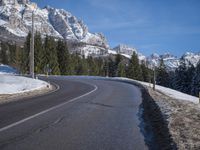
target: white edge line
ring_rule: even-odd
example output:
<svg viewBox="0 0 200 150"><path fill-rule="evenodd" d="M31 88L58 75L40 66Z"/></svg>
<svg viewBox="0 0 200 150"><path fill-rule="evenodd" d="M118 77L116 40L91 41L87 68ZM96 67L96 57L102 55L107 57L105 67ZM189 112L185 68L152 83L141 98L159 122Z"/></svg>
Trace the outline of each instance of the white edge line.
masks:
<svg viewBox="0 0 200 150"><path fill-rule="evenodd" d="M56 109L60 107L62 107L62 106L75 101L92 93L96 91L98 88L96 85L91 85L95 87L93 90L78 97L72 99L68 101L57 105L43 111L28 117L16 122L6 126L2 128L0 128L0 132L1 132L16 126L27 121L37 117L41 115Z"/></svg>

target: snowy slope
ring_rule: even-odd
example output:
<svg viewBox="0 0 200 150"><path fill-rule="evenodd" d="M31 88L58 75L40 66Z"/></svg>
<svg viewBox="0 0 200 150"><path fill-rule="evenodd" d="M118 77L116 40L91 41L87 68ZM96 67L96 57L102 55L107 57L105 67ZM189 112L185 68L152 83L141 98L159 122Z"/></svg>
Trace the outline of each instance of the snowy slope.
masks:
<svg viewBox="0 0 200 150"><path fill-rule="evenodd" d="M108 53L116 53L121 55L129 59L130 59L133 53L135 52L138 56L138 58L140 62L145 61L146 61L146 56L142 55L144 54L139 53L137 49L124 44L121 44L119 45L114 48L112 49L114 50L109 50Z"/></svg>
<svg viewBox="0 0 200 150"><path fill-rule="evenodd" d="M0 64L0 74L16 74L17 72L17 70L7 65Z"/></svg>
<svg viewBox="0 0 200 150"><path fill-rule="evenodd" d="M136 49L124 44L121 44L112 49L115 51L120 54L123 54L131 56L133 53L133 52L137 53L137 50Z"/></svg>
<svg viewBox="0 0 200 150"><path fill-rule="evenodd" d="M0 94L14 94L28 92L41 89L47 87L48 83L44 82L44 81L28 78L19 76L9 75L5 75L1 74L0 77Z"/></svg>
<svg viewBox="0 0 200 150"><path fill-rule="evenodd" d="M109 54L117 55L117 52L113 50L109 49L108 51L108 55Z"/></svg>
<svg viewBox="0 0 200 150"><path fill-rule="evenodd" d="M164 94L172 98L180 100L188 101L198 104L199 102L199 98L183 93L172 89L157 85L156 86L156 90L163 93ZM152 87L153 85L149 83L145 82L143 82L139 81L126 78L117 77L113 79L125 80L137 82L145 86L150 86Z"/></svg>

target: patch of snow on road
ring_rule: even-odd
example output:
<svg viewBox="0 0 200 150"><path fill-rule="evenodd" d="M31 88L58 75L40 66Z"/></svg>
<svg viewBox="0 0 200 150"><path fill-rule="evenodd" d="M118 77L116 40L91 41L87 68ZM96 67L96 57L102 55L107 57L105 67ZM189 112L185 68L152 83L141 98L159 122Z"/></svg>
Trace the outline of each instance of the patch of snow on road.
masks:
<svg viewBox="0 0 200 150"><path fill-rule="evenodd" d="M156 85L156 90L172 98L180 100L189 101L195 103L199 104L197 103L199 103L199 98L198 98L194 96L189 95L175 90L168 88L162 86ZM149 86L153 87L153 85L149 83L145 82L143 82L139 81L126 78L116 77L118 78L114 78L117 79L126 80L133 81L137 82L145 86Z"/></svg>
<svg viewBox="0 0 200 150"><path fill-rule="evenodd" d="M10 75L0 74L0 94L16 94L21 93L28 92L36 90L39 90L45 88L49 84L43 81L29 78L25 77L19 76Z"/></svg>

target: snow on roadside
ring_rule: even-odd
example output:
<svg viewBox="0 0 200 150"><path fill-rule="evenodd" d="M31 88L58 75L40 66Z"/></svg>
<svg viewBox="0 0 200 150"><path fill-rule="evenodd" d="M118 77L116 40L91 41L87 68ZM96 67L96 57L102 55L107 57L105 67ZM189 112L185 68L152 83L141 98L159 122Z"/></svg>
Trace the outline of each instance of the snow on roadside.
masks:
<svg viewBox="0 0 200 150"><path fill-rule="evenodd" d="M20 76L17 76L5 74L0 74L0 94L16 94L20 93L29 92L36 90L39 90L44 88L48 86L48 83L43 81L29 78Z"/></svg>
<svg viewBox="0 0 200 150"><path fill-rule="evenodd" d="M0 74L16 74L17 72L17 70L7 65L0 64Z"/></svg>
<svg viewBox="0 0 200 150"><path fill-rule="evenodd" d="M189 95L175 90L168 88L162 86L156 85L156 90L172 98L180 100L188 101L198 104L199 102L199 98L198 98L194 96ZM114 79L118 79L125 80L134 81L139 83L145 86L149 86L147 87L151 86L152 87L153 85L149 83L145 82L143 82L139 81L126 78L121 77L117 77Z"/></svg>

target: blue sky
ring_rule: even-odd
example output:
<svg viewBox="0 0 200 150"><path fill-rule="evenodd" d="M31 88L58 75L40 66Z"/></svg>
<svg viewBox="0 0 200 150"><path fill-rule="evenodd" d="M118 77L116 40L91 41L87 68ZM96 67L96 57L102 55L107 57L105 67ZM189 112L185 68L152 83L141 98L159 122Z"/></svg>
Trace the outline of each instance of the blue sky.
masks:
<svg viewBox="0 0 200 150"><path fill-rule="evenodd" d="M113 47L121 43L129 45L138 49L142 54L148 55L155 52L159 54L167 52L171 53L175 55L179 56L187 51L196 52L200 52L200 0L31 0L37 3L41 7L48 5L58 8L62 8L70 12L78 18L83 20L88 27L90 32L99 32L103 33L106 37L110 46Z"/></svg>

